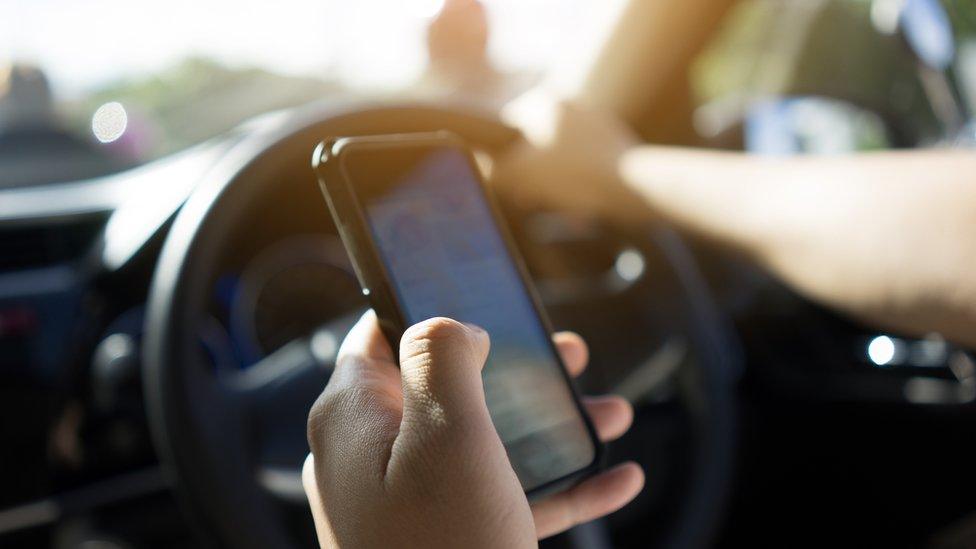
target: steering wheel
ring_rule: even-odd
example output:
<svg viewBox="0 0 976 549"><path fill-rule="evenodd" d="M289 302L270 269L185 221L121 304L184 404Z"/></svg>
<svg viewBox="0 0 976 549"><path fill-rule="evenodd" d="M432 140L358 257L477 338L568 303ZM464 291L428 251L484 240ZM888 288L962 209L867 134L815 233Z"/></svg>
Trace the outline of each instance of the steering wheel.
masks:
<svg viewBox="0 0 976 549"><path fill-rule="evenodd" d="M354 318L340 318L305 338L291 342L244 372L217 372L199 342L222 252L234 232L249 222L247 210L266 202L268 177L284 166L307 166L313 146L325 136L451 130L473 145L495 154L518 142L520 134L489 115L444 106L351 104L331 107L327 112L301 112L288 122L248 133L212 168L177 215L164 244L151 285L147 312L143 378L150 426L161 464L174 481L179 495L197 529L217 545L241 548L297 547L315 540L301 486L300 470L307 448L304 425L308 410L328 380L338 345ZM736 438L735 374L737 367L734 340L713 302L692 255L678 236L664 228L649 231L648 245L668 266L654 276L671 281L667 291L678 305L661 316L677 331L684 333L693 351L688 402L694 452L675 517L667 527L667 547L699 547L708 543L720 523L731 484Z"/></svg>

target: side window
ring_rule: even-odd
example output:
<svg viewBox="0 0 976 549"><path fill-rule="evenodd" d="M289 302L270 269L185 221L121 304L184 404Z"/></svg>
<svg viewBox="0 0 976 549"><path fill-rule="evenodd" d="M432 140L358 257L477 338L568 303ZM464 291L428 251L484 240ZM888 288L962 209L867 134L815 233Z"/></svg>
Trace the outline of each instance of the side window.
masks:
<svg viewBox="0 0 976 549"><path fill-rule="evenodd" d="M969 115L976 88L976 27L974 3L930 0L744 0L729 13L717 35L694 63L691 85L697 104L695 119L696 130L715 145L775 154L822 153L924 145L939 142L954 134ZM956 50L947 71L925 66L906 35L913 25L930 44L942 37L930 21L923 21L917 10L946 15L947 33Z"/></svg>

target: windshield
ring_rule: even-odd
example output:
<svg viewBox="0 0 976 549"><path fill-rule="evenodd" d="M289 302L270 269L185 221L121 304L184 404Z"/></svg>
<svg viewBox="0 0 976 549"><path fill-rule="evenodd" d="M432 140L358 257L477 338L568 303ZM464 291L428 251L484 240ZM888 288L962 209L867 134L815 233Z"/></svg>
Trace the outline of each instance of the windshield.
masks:
<svg viewBox="0 0 976 549"><path fill-rule="evenodd" d="M139 2L128 0L0 0L0 173L0 188L90 177L136 165L214 137L258 114L344 94L366 95L460 93L498 102L531 85L571 43L579 42L580 32L620 2L581 0L281 0L277 2L238 0Z"/></svg>

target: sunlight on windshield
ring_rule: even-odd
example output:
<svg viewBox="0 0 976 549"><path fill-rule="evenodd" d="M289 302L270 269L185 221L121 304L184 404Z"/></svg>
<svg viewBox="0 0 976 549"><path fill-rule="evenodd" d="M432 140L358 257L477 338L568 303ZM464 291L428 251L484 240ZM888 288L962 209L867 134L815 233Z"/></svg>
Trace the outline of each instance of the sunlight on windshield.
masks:
<svg viewBox="0 0 976 549"><path fill-rule="evenodd" d="M395 81L421 63L419 48L424 16L436 10L431 0L408 2L285 0L279 2L215 0L206 1L134 2L123 0L41 0L3 4L3 49L8 56L29 59L45 67L58 87L69 95L114 78L157 71L181 59L199 55L225 64L268 67L280 73L324 76L338 69L346 79L363 82L380 80ZM351 53L370 62L357 69L351 68L342 58ZM388 55L374 55L392 43L400 46ZM385 78L376 78L377 71L386 74ZM369 25L361 24L365 18L371 20Z"/></svg>
<svg viewBox="0 0 976 549"><path fill-rule="evenodd" d="M174 0L166 2L134 2L130 0L0 0L0 71L12 101L18 93L22 103L8 110L23 111L27 96L39 119L56 119L72 134L105 149L123 150L129 163L138 163L210 138L257 114L341 94L378 95L445 87L436 63L453 56L451 70L470 73L449 83L453 91L502 100L535 83L557 58L564 60L584 46L586 29L622 2L591 0L282 0L274 3L254 0ZM114 118L94 116L97 110L113 104ZM120 131L118 135L98 134L107 128ZM127 117L120 130L118 108ZM11 72L9 63L26 69ZM46 96L53 106L42 106Z"/></svg>

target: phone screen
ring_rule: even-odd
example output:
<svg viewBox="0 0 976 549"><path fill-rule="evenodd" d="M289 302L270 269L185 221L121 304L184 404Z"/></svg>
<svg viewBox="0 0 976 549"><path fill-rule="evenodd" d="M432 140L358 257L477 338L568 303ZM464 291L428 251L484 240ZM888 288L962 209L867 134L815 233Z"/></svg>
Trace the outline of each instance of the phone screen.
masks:
<svg viewBox="0 0 976 549"><path fill-rule="evenodd" d="M596 450L544 326L492 212L480 180L465 151L449 146L412 146L348 151L343 163L401 309L408 325L439 315L479 325L490 334L491 348L483 374L488 409L515 471L526 491L579 471L593 463Z"/></svg>

